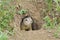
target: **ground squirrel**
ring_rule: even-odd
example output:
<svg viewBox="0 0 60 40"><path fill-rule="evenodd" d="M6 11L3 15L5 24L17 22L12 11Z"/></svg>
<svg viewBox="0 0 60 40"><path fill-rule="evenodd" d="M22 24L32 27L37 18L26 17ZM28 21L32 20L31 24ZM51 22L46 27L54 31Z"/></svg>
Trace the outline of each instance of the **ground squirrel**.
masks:
<svg viewBox="0 0 60 40"><path fill-rule="evenodd" d="M20 24L21 30L27 30L25 31L32 30L32 25L33 21L32 17L28 16L24 16L26 17L22 18L21 25Z"/></svg>

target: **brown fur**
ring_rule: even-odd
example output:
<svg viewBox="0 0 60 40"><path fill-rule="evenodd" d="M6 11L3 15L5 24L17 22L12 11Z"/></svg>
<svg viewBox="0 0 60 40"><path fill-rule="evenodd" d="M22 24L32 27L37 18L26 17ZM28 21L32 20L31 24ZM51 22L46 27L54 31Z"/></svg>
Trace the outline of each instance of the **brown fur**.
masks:
<svg viewBox="0 0 60 40"><path fill-rule="evenodd" d="M22 19L20 26L21 30L32 30L32 25L33 21L31 24L27 25L26 25L23 23L24 19L30 17L28 16L27 16L23 18ZM31 17L32 21L34 20L32 19Z"/></svg>
<svg viewBox="0 0 60 40"><path fill-rule="evenodd" d="M27 16L23 18L22 19L20 26L21 30L27 30L25 31L32 30L38 30L39 28L38 29L38 25L35 19L34 21L32 17L31 16L32 21L32 23L28 25L26 25L23 23L24 19L30 17L30 16Z"/></svg>

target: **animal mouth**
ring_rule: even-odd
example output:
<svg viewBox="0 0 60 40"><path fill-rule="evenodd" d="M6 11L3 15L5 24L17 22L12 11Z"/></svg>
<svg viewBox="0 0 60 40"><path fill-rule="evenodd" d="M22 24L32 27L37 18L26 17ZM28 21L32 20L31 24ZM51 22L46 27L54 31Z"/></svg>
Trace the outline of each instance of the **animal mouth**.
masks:
<svg viewBox="0 0 60 40"><path fill-rule="evenodd" d="M25 29L25 31L29 31L31 29Z"/></svg>

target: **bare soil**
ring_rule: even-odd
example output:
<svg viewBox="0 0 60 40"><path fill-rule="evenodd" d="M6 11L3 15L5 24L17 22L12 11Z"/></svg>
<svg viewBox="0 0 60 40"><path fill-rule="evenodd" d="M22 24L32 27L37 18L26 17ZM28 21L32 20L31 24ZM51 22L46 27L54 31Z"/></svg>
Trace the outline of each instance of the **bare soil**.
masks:
<svg viewBox="0 0 60 40"><path fill-rule="evenodd" d="M54 37L53 34L54 30L49 30L52 32L49 32L42 27L43 21L43 16L44 18L43 11L45 11L46 6L45 1L46 0L14 0L13 3L13 4L17 6L18 5L19 5L24 9L25 9L29 10L29 14L36 20L37 20L37 24L40 25L38 26L42 28L40 30L36 30L32 31L33 30L28 31L20 30L20 28L21 16L19 14L15 14L14 19L12 24L14 25L14 29L13 32L14 30L14 35L10 36L9 39L10 40L60 40L60 39Z"/></svg>

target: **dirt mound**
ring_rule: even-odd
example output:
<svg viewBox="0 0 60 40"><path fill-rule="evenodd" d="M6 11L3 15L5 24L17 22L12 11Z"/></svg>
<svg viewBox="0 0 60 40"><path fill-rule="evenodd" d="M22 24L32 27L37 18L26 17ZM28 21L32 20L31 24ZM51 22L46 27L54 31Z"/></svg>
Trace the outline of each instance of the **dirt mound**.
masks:
<svg viewBox="0 0 60 40"><path fill-rule="evenodd" d="M49 33L45 30L41 28L40 30L30 31L21 31L20 28L21 16L17 14L15 14L14 19L14 24L13 22L14 28L14 32L15 34L13 36L9 37L9 40L60 40L53 37L51 37L53 36L49 34L51 33ZM43 22L42 19L44 15L43 14L44 8L45 10L45 5L44 0L14 0L15 5L19 5L18 4L24 9L28 10L30 15L36 20L37 20L37 24L41 27Z"/></svg>
<svg viewBox="0 0 60 40"><path fill-rule="evenodd" d="M57 39L52 36L54 34L52 34L45 30L41 29L41 30L29 31L22 31L15 33L16 34L8 39L10 40L60 40L60 39ZM17 29L16 31L18 31Z"/></svg>

